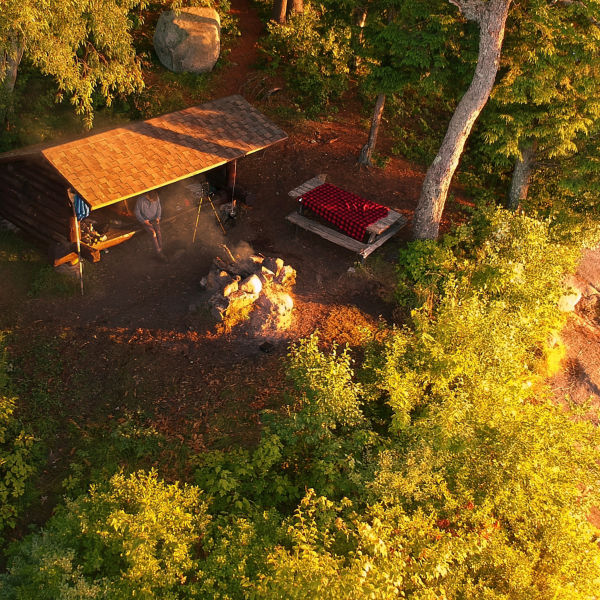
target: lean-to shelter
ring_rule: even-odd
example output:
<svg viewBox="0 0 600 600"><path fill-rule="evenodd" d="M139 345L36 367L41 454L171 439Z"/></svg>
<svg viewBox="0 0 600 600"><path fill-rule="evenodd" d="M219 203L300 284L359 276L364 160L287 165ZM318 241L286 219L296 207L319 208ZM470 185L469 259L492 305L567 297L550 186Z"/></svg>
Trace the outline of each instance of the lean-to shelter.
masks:
<svg viewBox="0 0 600 600"><path fill-rule="evenodd" d="M92 214L116 207L141 194L225 165L231 165L234 174L236 160L287 138L285 133L238 94L144 121L136 122L60 144L43 147L28 148L0 154L0 215L48 247L55 265L73 258L77 233L74 211L67 191L71 189L81 196ZM131 232L123 229L111 232L105 240L93 245L82 244L83 255L92 260L99 260L100 250L128 239L136 232L130 227Z"/></svg>

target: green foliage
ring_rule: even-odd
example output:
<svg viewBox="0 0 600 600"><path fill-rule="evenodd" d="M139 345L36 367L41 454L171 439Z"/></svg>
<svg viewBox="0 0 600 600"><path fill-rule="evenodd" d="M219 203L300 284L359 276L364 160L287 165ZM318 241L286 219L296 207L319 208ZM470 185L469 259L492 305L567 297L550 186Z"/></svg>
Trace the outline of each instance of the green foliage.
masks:
<svg viewBox="0 0 600 600"><path fill-rule="evenodd" d="M6 527L14 527L19 508L19 500L25 492L25 483L35 471L32 454L34 439L32 435L27 433L19 424L14 415L15 401L0 395L0 532Z"/></svg>
<svg viewBox="0 0 600 600"><path fill-rule="evenodd" d="M29 294L31 297L50 296L65 296L72 295L79 290L79 284L75 276L59 273L50 265L44 265L38 272L31 284Z"/></svg>
<svg viewBox="0 0 600 600"><path fill-rule="evenodd" d="M557 303L562 292L562 276L573 269L579 254L579 248L563 244L554 239L549 224L500 209L489 209L475 215L472 226L459 228L455 236L448 236L441 245L430 242L415 242L402 252L398 269L399 276L398 297L420 310L413 312L414 330L392 337L387 352L373 357L386 380L398 427L405 424L415 406L424 403L427 395L445 399L466 387L474 394L477 389L484 396L499 388L508 396L518 395L536 380L541 354L553 332L560 329L563 319L557 309ZM420 350L415 353L407 351L413 345Z"/></svg>
<svg viewBox="0 0 600 600"><path fill-rule="evenodd" d="M555 224L496 209L486 209L438 246L432 242L413 243L403 254L403 299L414 307L410 326L376 333L355 375L349 350L322 351L315 335L293 346L287 361L293 404L287 414L264 416L264 431L257 448L206 453L196 457L195 481L208 494L204 502L197 487L166 486L152 474L119 475L76 500L68 500L42 531L13 546L8 572L0 581L7 598L122 598L137 597L186 598L386 598L402 596L424 600L436 598L493 599L595 599L600 579L598 532L588 521L590 509L600 504L600 466L597 461L600 433L584 416L589 407L567 410L550 401L537 368L548 336L563 322L556 308L563 273L574 267L578 248L556 236ZM122 432L137 440L141 431L128 425Z"/></svg>
<svg viewBox="0 0 600 600"><path fill-rule="evenodd" d="M3 336L0 335L0 532L7 527L13 527L20 508L19 501L25 491L25 484L35 470L33 451L34 439L20 424L15 415L16 404L14 399L5 397L9 382L8 366Z"/></svg>
<svg viewBox="0 0 600 600"><path fill-rule="evenodd" d="M422 99L437 94L442 86L454 88L453 97L462 92L468 83L468 64L476 58L476 40L467 36L467 28L462 20L456 18L456 10L446 1L432 0L425 3L408 3L396 0L378 0L369 6L363 44L358 50L369 66L365 80L365 87L375 93L402 93L406 86L418 87Z"/></svg>
<svg viewBox="0 0 600 600"><path fill-rule="evenodd" d="M66 3L61 0L48 0L42 3L32 0L7 0L0 5L0 79L4 79L10 65L9 58L24 50L26 59L43 74L55 80L58 89L57 100L67 97L88 128L92 125L95 99L100 99L109 107L116 97L139 93L144 87L140 62L133 44L133 31L143 23L143 11L151 4L146 0L107 0L99 3L88 0L76 0ZM216 6L225 17L224 27L234 29L234 22L228 15L229 1L213 2L209 0L193 0L186 4ZM184 4L181 0L161 0L158 5L178 9Z"/></svg>
<svg viewBox="0 0 600 600"><path fill-rule="evenodd" d="M29 536L13 550L8 572L1 581L6 598L101 598L108 599L189 597L190 588L184 585L192 572L209 520L201 493L197 488L164 483L153 473L138 472L129 476L114 475L107 486L92 486L88 495L66 503L65 507L52 517L43 532Z"/></svg>
<svg viewBox="0 0 600 600"><path fill-rule="evenodd" d="M498 208L482 208L474 214L470 225L460 227L439 244L428 242L414 242L401 252L398 265L398 299L404 302L411 302L417 307L431 295L440 298L442 294L465 296L482 294L485 299L503 301L513 310L527 309L535 312L532 317L536 318L554 304L561 293L560 280L562 275L573 270L579 255L580 247L576 239L566 240L554 223L535 219Z"/></svg>
<svg viewBox="0 0 600 600"><path fill-rule="evenodd" d="M598 187L596 161L597 150L598 94L598 70L600 66L597 41L600 4L595 2L554 5L535 0L513 4L508 19L499 75L491 97L479 120L463 161L465 171L479 180L473 195L484 196L491 187L505 197L515 163L521 156L524 149L533 149L534 159L531 183L523 208L532 214L540 214L561 222L575 233L591 225L597 230L598 215L596 198Z"/></svg>
<svg viewBox="0 0 600 600"><path fill-rule="evenodd" d="M351 359L347 348L338 355L336 346L328 356L318 349L318 337L314 334L293 347L289 355L288 375L302 393L301 405L317 429L335 429L338 424L351 427L360 424L363 419L359 400L361 393L360 386L352 382Z"/></svg>
<svg viewBox="0 0 600 600"><path fill-rule="evenodd" d="M390 130L394 140L393 152L407 159L425 165L430 163L437 153L445 132L445 127L451 116L452 102L441 88L426 95L416 85L405 85L401 94L394 94L388 101L386 105L389 114Z"/></svg>
<svg viewBox="0 0 600 600"><path fill-rule="evenodd" d="M306 6L303 14L293 16L287 23L282 25L274 23L268 24L269 34L263 44L263 50L268 58L269 68L275 71L281 70L290 86L309 117L314 116L340 97L347 87L350 55L350 30L346 28L333 28L324 26L316 9Z"/></svg>
<svg viewBox="0 0 600 600"><path fill-rule="evenodd" d="M444 285L451 276L456 266L457 260L453 250L451 238L447 237L439 243L427 241L416 241L405 248L400 249L396 269L397 267L398 282L396 292L397 301L401 304L413 307L427 304L430 309L434 297L438 297L442 293Z"/></svg>
<svg viewBox="0 0 600 600"><path fill-rule="evenodd" d="M227 452L212 452L197 456L196 483L214 497L214 507L218 510L246 510L251 506L288 508L295 505L301 498L307 485L324 494L336 497L358 490L363 484L369 458L377 445L377 435L368 429L361 407L362 387L354 381L348 349L339 353L335 346L328 355L319 349L317 336L313 335L293 346L288 358L288 374L298 390L295 409L285 416L265 416L266 429L257 448L253 450L238 449Z"/></svg>
<svg viewBox="0 0 600 600"><path fill-rule="evenodd" d="M224 516L214 519L204 545L206 556L199 562L196 574L197 579L195 597L227 600L257 597L254 591L257 579L261 578L266 569L267 552L281 539L281 515L273 510L248 510L245 517Z"/></svg>
<svg viewBox="0 0 600 600"><path fill-rule="evenodd" d="M160 81L160 85L146 87L138 93L130 96L131 107L129 111L131 116L141 119L147 119L159 115L180 110L192 104L199 104L207 100L209 96L208 92L211 81L214 77L214 72L202 74L184 73L170 73L160 66L155 69L155 77Z"/></svg>
<svg viewBox="0 0 600 600"><path fill-rule="evenodd" d="M535 367L549 334L562 323L556 307L562 273L573 268L578 249L557 243L548 224L498 210L485 212L473 220L476 235L466 236L461 232L443 248L429 242L413 244L402 258L408 258L401 270L403 291L412 283L435 299L426 308L413 313L414 329L391 332L381 347L378 343L371 351L367 363L376 371L376 387L387 396L394 411L393 428L399 439L393 450L381 454L380 469L370 490L383 507L410 515L427 515L436 527L435 542L453 538L451 560L433 579L447 597L497 597L520 598L570 597L592 598L600 572L594 530L587 521L591 507L600 500L597 494L600 471L594 457L599 435L590 423L573 419L545 397ZM429 545L428 556L441 557L442 544ZM565 576L571 591L565 592ZM583 555L575 548L585 548Z"/></svg>
<svg viewBox="0 0 600 600"><path fill-rule="evenodd" d="M59 351L59 344L57 339L49 340L41 336L29 340L29 344L24 354L14 361L14 376L11 382L11 386L20 398L24 409L37 434L46 434L55 433L58 426L57 420L63 413L65 386L61 377L63 370L63 364Z"/></svg>
<svg viewBox="0 0 600 600"><path fill-rule="evenodd" d="M414 328L391 332L369 350L365 367L367 392L374 396L383 394L393 409L388 449L379 454L377 472L369 488L370 499L359 509L310 494L302 501L288 532L292 539L282 543L269 554L270 571L259 585L261 597L314 597L368 597L385 598L400 593L413 598L453 597L470 598L593 598L600 578L600 555L596 542L597 532L588 521L589 512L600 500L600 469L595 457L600 437L592 423L572 417L545 397L534 371L536 352L544 343L548 331L560 323L556 307L561 273L573 265L575 250L557 245L550 235L548 224L498 210L473 221L478 231L471 244L460 234L438 253L431 243L416 246L417 259L407 269L437 296L429 311L414 312Z"/></svg>
<svg viewBox="0 0 600 600"><path fill-rule="evenodd" d="M83 428L70 421L68 430L77 446L69 466L69 473L62 485L64 491L71 497L85 492L89 482L105 481L121 469L129 471L142 468L149 468L160 461L162 451L167 447L167 439L152 426L147 424L143 415L140 411L133 413L124 410L124 415L120 417L118 423L105 426Z"/></svg>
<svg viewBox="0 0 600 600"><path fill-rule="evenodd" d="M58 272L48 264L47 258L14 232L2 230L0 234L0 269L2 276L16 286L16 291L30 297L65 296L73 294L78 288L77 279Z"/></svg>
<svg viewBox="0 0 600 600"><path fill-rule="evenodd" d="M248 512L253 505L272 506L289 505L296 501L301 491L294 483L284 467L285 461L281 438L274 434L267 433L262 436L258 447L253 450L239 448L228 451L213 451L198 455L195 459L197 466L195 474L195 482L212 497L212 509L219 512Z"/></svg>
<svg viewBox="0 0 600 600"><path fill-rule="evenodd" d="M494 144L498 153L508 157L518 157L522 146L536 141L538 153L546 158L566 156L578 151L575 141L581 134L587 134L600 114L600 105L598 101L598 74L600 54L596 42L599 36L597 22L600 11L600 4L594 1L583 4L555 6L539 0L530 0L514 5L509 16L502 60L501 75L495 87L489 109L484 117L484 137L488 143Z"/></svg>

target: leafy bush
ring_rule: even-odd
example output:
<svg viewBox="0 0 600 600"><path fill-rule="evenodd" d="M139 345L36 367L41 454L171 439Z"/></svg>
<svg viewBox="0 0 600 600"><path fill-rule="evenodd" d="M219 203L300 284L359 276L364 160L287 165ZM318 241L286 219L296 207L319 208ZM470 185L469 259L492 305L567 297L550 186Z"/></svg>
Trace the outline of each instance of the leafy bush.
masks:
<svg viewBox="0 0 600 600"><path fill-rule="evenodd" d="M216 451L197 456L196 483L214 497L213 506L216 510L247 510L250 506L275 507L285 510L296 505L303 495L306 486L316 489L319 493L337 497L356 492L364 485L364 470L378 442L377 435L367 427L367 422L361 411L362 387L354 382L348 350L339 351L334 347L329 354L319 350L317 336L313 335L293 346L288 358L288 375L296 387L296 403L293 410L282 416L265 416L266 427L258 446L255 450L237 449L227 452Z"/></svg>
<svg viewBox="0 0 600 600"><path fill-rule="evenodd" d="M595 459L600 437L594 426L550 402L542 388L534 365L549 333L562 322L555 304L562 290L561 275L574 264L578 249L561 246L552 237L549 224L495 210L475 219L470 235L462 231L440 248L423 242L412 247L415 256L402 270L433 297L429 308L413 312L413 327L390 331L371 345L362 371L363 397L384 398L394 410L384 450L373 460L374 478L348 500L332 501L309 492L288 523L288 538L269 551L267 572L258 584L259 597L387 598L400 593L415 598L594 598L600 578L600 552L596 543L598 532L588 521L591 508L600 504L600 467Z"/></svg>
<svg viewBox="0 0 600 600"><path fill-rule="evenodd" d="M43 531L28 537L18 546L13 549L8 572L1 581L6 598L101 598L105 599L154 598L179 598L189 596L194 586L186 586L187 578L193 575L195 563L209 520L200 490L194 487L163 483L154 472L139 472L126 477L120 474L113 476L106 487L93 486L88 495L69 501L52 517Z"/></svg>
<svg viewBox="0 0 600 600"><path fill-rule="evenodd" d="M2 338L0 335L0 532L6 527L14 527L19 508L19 500L25 492L25 483L35 470L33 452L34 438L21 427L14 414L16 406L13 399L7 398L4 394L8 386L7 360Z"/></svg>
<svg viewBox="0 0 600 600"><path fill-rule="evenodd" d="M293 346L288 358L288 375L301 393L300 404L313 421L316 429L335 429L338 425L350 427L360 424L364 419L360 406L361 387L352 381L351 359L347 348L338 355L335 345L329 356L319 350L317 336L313 335Z"/></svg>
<svg viewBox="0 0 600 600"><path fill-rule="evenodd" d="M528 309L533 321L554 312L553 307L563 291L561 283L563 274L573 271L580 254L580 247L576 240L564 240L551 221L543 221L498 208L484 207L474 214L471 224L460 227L439 244L432 242L415 242L401 252L398 265L398 300L419 308L427 298L432 302L446 294L462 298L479 295L486 301L502 301L512 310Z"/></svg>
<svg viewBox="0 0 600 600"><path fill-rule="evenodd" d="M6 527L14 527L19 506L18 502L25 490L25 483L35 470L32 451L34 442L33 436L20 427L14 416L15 405L14 401L0 395L0 532Z"/></svg>
<svg viewBox="0 0 600 600"><path fill-rule="evenodd" d="M332 101L340 97L347 87L351 54L350 47L350 28L325 27L321 24L318 11L307 5L303 14L292 16L286 24L277 24L272 22L268 25L269 35L263 43L263 49L270 62L270 68L275 71L281 68L287 82L298 97L298 101L305 109L306 114L311 117L323 110Z"/></svg>

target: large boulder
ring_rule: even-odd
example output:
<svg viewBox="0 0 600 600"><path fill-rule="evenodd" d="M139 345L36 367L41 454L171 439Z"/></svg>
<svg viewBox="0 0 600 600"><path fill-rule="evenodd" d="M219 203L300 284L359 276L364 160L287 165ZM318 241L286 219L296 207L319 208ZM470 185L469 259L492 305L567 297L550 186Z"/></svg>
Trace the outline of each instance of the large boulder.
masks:
<svg viewBox="0 0 600 600"><path fill-rule="evenodd" d="M159 18L154 35L154 46L160 62L168 69L178 73L183 72L202 73L211 71L219 57L220 49L220 17L215 9L203 7L184 8L177 14L173 11L163 12Z"/></svg>

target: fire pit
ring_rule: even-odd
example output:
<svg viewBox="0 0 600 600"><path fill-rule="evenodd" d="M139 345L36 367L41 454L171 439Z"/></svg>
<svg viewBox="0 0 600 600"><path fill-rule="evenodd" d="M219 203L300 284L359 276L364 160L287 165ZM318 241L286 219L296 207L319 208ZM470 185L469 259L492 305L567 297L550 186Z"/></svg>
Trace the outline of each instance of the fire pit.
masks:
<svg viewBox="0 0 600 600"><path fill-rule="evenodd" d="M296 280L296 271L279 258L251 255L242 259L235 259L230 253L231 262L227 263L218 257L214 259L208 275L200 282L211 295L208 301L213 315L228 328L247 321L252 332L265 337L274 336L288 328L291 324L294 302L291 293Z"/></svg>

